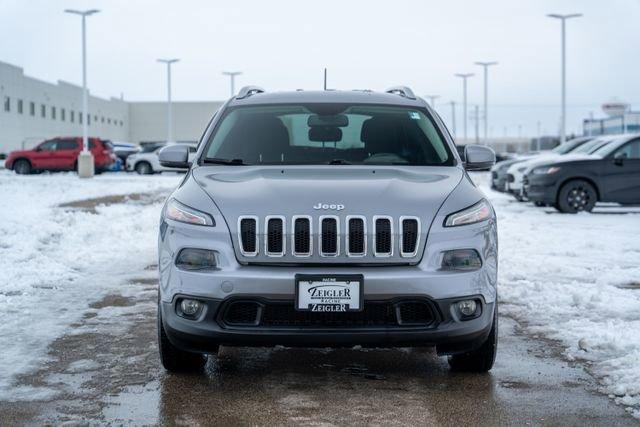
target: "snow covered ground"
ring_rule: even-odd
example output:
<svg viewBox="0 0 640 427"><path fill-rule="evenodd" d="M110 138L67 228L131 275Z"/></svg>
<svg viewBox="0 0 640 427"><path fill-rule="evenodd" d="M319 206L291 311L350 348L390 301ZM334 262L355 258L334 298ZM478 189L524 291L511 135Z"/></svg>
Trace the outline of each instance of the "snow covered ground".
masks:
<svg viewBox="0 0 640 427"><path fill-rule="evenodd" d="M562 215L551 208L536 208L530 203L519 203L511 196L489 190L487 183L487 175L479 174L474 176L492 202L498 216L500 264L499 268L501 313L513 316L527 325L529 332L559 341L566 347L565 354L568 359L584 362L588 370L600 380L602 390L640 418L640 208L599 207L593 214Z"/></svg>
<svg viewBox="0 0 640 427"><path fill-rule="evenodd" d="M35 390L28 386L16 387L11 384L17 375L46 362L46 348L55 338L64 334L70 324L78 320L87 309L90 302L95 301L134 277L157 274L152 270L145 271L145 267L156 262L156 237L162 194L168 194L179 182L182 176L174 174L146 177L123 174L105 174L90 180L81 180L73 173L65 174L18 176L8 170L0 171L0 322L0 346L2 356L0 366L0 399L29 399L46 396L47 390ZM153 203L144 199L132 203L98 206L94 209L64 208L57 206L67 202L113 195L136 194L140 193L157 194Z"/></svg>
<svg viewBox="0 0 640 427"><path fill-rule="evenodd" d="M13 384L16 376L46 362L46 348L55 338L68 333L68 327L86 312L89 304L114 291L131 279L156 275L155 271L144 268L156 262L156 233L161 204L158 198L98 206L94 210L59 206L67 202L107 196L139 193L166 194L179 183L181 174L144 177L124 174L106 174L90 180L79 180L75 174L17 176L8 171L0 171L0 344L2 359L0 366L0 400L47 398L49 390ZM509 196L488 190L486 173L473 176L493 203L498 215L500 240L500 290L501 312L522 321L531 333L557 340L566 348L565 357L583 363L599 380L603 391L640 417L640 209L600 208L596 214L564 215L517 202Z"/></svg>

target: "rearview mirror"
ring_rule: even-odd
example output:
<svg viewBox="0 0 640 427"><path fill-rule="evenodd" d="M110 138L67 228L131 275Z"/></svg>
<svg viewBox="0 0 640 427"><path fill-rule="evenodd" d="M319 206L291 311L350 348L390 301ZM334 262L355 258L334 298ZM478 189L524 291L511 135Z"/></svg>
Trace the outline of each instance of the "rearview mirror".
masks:
<svg viewBox="0 0 640 427"><path fill-rule="evenodd" d="M162 148L159 152L159 160L161 165L165 167L178 168L183 169L187 169L192 165L188 160L189 151L188 150L188 146L179 144L177 145L172 145Z"/></svg>
<svg viewBox="0 0 640 427"><path fill-rule="evenodd" d="M465 165L465 169L474 171L489 170L494 165L496 160L494 150L486 146L476 145L466 145L464 151Z"/></svg>
<svg viewBox="0 0 640 427"><path fill-rule="evenodd" d="M618 165L622 165L627 157L627 153L625 152L619 152L614 155L614 163Z"/></svg>

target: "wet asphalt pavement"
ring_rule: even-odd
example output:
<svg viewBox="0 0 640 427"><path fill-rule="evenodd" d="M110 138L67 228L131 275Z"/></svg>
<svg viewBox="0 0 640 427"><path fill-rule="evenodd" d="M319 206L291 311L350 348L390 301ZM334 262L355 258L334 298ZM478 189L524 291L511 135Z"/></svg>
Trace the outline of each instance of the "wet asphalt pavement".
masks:
<svg viewBox="0 0 640 427"><path fill-rule="evenodd" d="M425 349L350 349L222 348L218 360L210 359L204 374L166 374L160 365L156 343L156 281L141 279L130 284L122 295L111 295L91 305L80 323L73 324L69 334L56 340L49 349L50 361L38 371L19 378L19 385L51 390L56 394L44 401L0 402L0 425L86 424L137 425L334 425L357 424L392 425L637 425L637 421L606 397L596 392L597 384L582 368L563 361L554 343L524 335L517 321L501 317L499 353L494 369L487 375L450 373L446 360Z"/></svg>

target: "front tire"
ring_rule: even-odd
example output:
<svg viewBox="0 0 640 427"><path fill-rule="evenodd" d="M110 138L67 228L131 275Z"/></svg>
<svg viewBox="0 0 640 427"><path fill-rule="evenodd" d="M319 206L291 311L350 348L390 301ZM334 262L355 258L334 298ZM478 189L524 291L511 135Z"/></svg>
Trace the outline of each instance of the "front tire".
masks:
<svg viewBox="0 0 640 427"><path fill-rule="evenodd" d="M597 201L597 193L594 187L589 182L582 180L571 180L562 186L558 194L557 204L557 208L560 212L567 213L575 213L583 211L590 212L594 207Z"/></svg>
<svg viewBox="0 0 640 427"><path fill-rule="evenodd" d="M495 359L497 351L498 335L498 329L497 300L494 312L494 316L491 330L485 342L477 349L466 353L449 356L448 361L450 367L453 371L466 372L474 372L485 373L492 369Z"/></svg>
<svg viewBox="0 0 640 427"><path fill-rule="evenodd" d="M169 340L165 332L160 312L160 307L158 307L158 343L161 362L164 368L170 372L198 372L202 371L208 359L204 355L197 353L192 353L181 350L174 346Z"/></svg>
<svg viewBox="0 0 640 427"><path fill-rule="evenodd" d="M139 162L135 167L136 172L141 175L148 175L153 173L153 170L151 166L148 162Z"/></svg>
<svg viewBox="0 0 640 427"><path fill-rule="evenodd" d="M22 159L20 159L15 162L13 166L14 171L18 174L25 175L31 174L32 170L31 164L28 160Z"/></svg>

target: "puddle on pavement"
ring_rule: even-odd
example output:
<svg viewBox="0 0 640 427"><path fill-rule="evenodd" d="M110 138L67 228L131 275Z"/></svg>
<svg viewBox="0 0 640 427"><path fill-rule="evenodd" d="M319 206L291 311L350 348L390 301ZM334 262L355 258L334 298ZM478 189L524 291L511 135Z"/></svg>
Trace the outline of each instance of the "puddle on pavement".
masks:
<svg viewBox="0 0 640 427"><path fill-rule="evenodd" d="M132 297L125 297L121 295L108 295L101 300L90 304L89 307L95 309L101 309L107 307L128 307L132 306L136 304L136 299Z"/></svg>
<svg viewBox="0 0 640 427"><path fill-rule="evenodd" d="M96 208L100 206L107 206L115 204L128 203L132 203L144 204L144 205L157 203L163 201L166 197L166 192L158 192L156 193L136 193L124 195L114 195L69 202L58 205L61 208L76 209L92 213L97 213Z"/></svg>
<svg viewBox="0 0 640 427"><path fill-rule="evenodd" d="M617 285L618 288L625 289L640 289L640 282L633 281L633 282L626 283Z"/></svg>

